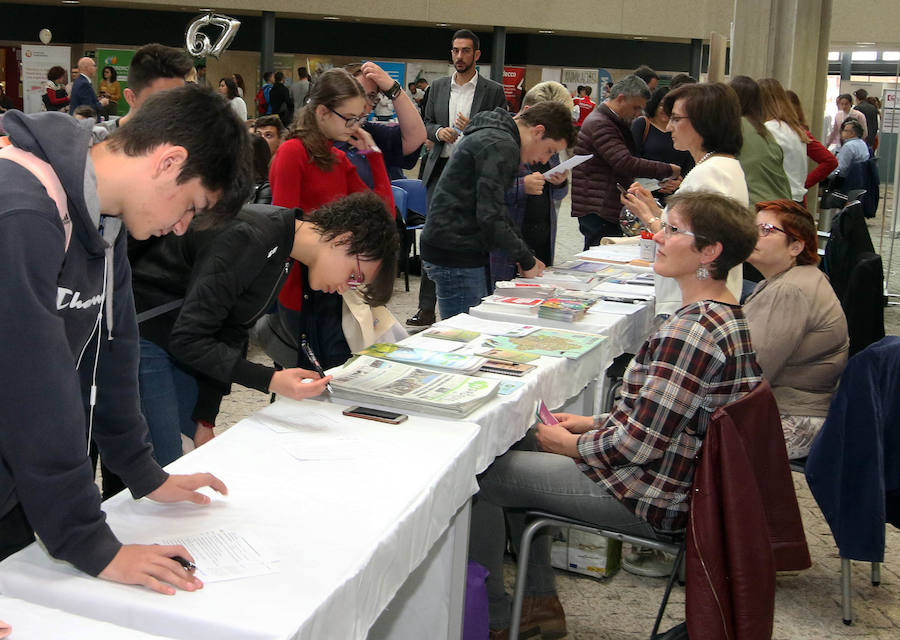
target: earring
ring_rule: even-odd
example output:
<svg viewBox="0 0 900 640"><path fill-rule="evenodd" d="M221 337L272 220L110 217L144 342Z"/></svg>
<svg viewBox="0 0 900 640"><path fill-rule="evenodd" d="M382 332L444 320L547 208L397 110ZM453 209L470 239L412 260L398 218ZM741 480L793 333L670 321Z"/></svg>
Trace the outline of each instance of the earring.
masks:
<svg viewBox="0 0 900 640"><path fill-rule="evenodd" d="M710 278L710 273L706 265L700 264L696 270L696 278L699 280L706 280Z"/></svg>

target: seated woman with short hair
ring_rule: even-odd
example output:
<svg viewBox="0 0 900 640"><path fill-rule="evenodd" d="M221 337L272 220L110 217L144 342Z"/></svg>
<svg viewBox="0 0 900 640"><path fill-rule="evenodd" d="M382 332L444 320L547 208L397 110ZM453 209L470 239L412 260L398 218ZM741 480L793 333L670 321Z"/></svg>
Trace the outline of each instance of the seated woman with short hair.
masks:
<svg viewBox="0 0 900 640"><path fill-rule="evenodd" d="M802 206L787 199L757 203L758 243L748 261L760 271L765 279L758 284L744 305L744 312L750 327L751 339L764 375L771 385L780 411L789 459L805 457L826 416L832 395L847 361L849 344L846 318L832 287L818 267L816 227L811 214Z"/></svg>
<svg viewBox="0 0 900 640"><path fill-rule="evenodd" d="M537 424L536 438L541 450L512 450L497 459L479 479L480 489L473 507L469 557L487 567L492 637L503 638L510 623L510 602L503 585L504 510L510 521L513 540L519 539L524 524L522 509L535 508L640 535L683 531L687 521L694 462L715 409L741 398L762 381L741 307L726 285L728 270L744 261L755 245L757 235L751 212L733 199L710 193L676 194L669 199L668 219L654 237L658 247L654 271L676 280L682 291L682 305L641 348L624 374L621 400L610 413L595 418L555 413L560 425ZM564 613L557 597L549 554L549 535L536 536L527 578L522 635L538 630L547 637L565 633Z"/></svg>

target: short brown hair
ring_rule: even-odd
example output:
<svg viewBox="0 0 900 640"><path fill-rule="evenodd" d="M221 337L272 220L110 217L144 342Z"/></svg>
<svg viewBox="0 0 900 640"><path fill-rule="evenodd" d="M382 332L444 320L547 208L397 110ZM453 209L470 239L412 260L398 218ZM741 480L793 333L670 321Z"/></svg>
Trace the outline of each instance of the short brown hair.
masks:
<svg viewBox="0 0 900 640"><path fill-rule="evenodd" d="M758 202L755 206L757 212L765 210L774 212L780 225L786 233L788 242L792 239L804 242L804 250L796 257L797 265L816 265L819 261L817 250L817 234L816 227L813 217L807 209L798 203L791 200L778 200Z"/></svg>
<svg viewBox="0 0 900 640"><path fill-rule="evenodd" d="M679 213L690 226L695 235L694 246L699 250L718 242L722 248L720 255L708 266L713 279L725 280L731 268L744 262L750 255L757 244L758 232L754 216L750 209L731 198L716 193L700 191L673 195L668 198L667 205L669 212L677 207Z"/></svg>
<svg viewBox="0 0 900 640"><path fill-rule="evenodd" d="M542 101L517 115L516 119L528 126L544 125L545 131L543 137L555 140L565 140L568 147L574 146L576 135L576 130L572 118L572 111L561 103L553 101Z"/></svg>
<svg viewBox="0 0 900 640"><path fill-rule="evenodd" d="M735 155L739 154L743 141L741 131L741 107L737 96L733 89L721 82L714 83L692 84L683 85L667 94L663 101L665 113L671 117L674 104L678 99L684 99L686 103L685 111L693 127L702 138L704 151Z"/></svg>

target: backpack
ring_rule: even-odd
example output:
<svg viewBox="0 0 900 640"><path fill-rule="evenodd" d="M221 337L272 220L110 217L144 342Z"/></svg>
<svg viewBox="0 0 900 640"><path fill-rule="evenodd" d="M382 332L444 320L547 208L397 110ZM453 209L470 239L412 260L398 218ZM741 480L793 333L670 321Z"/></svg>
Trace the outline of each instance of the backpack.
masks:
<svg viewBox="0 0 900 640"><path fill-rule="evenodd" d="M265 115L268 107L263 88L260 88L257 93L255 98L255 102L257 107L258 115Z"/></svg>
<svg viewBox="0 0 900 640"><path fill-rule="evenodd" d="M72 232L72 223L68 213L66 193L56 173L50 164L31 153L9 144L0 148L0 159L5 159L20 165L31 173L41 182L48 194L55 203L58 211L65 235L65 250L67 251L70 243Z"/></svg>

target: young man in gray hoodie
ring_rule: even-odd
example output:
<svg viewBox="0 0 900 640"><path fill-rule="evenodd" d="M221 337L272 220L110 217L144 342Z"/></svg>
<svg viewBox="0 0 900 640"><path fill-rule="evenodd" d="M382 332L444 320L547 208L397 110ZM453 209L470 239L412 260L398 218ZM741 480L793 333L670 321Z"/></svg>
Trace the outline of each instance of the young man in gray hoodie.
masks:
<svg viewBox="0 0 900 640"><path fill-rule="evenodd" d="M146 496L160 502L210 502L197 489L206 485L224 494L226 485L210 474L169 475L153 460L137 389L138 335L126 248L127 230L136 240L172 232L183 233L196 213L232 217L249 191L249 141L245 130L226 103L209 90L189 85L151 96L134 117L105 141L91 146L91 132L61 113L24 114L11 110L1 121L12 145L49 164L61 184L68 212L64 216L34 173L0 151L0 297L0 341L4 346L0 384L0 559L28 545L37 533L51 555L91 575L172 594L175 587L192 591L203 586L173 556L191 557L182 546L121 545L106 523L87 448L93 437L106 464L123 479L135 498Z"/></svg>
<svg viewBox="0 0 900 640"><path fill-rule="evenodd" d="M491 249L501 248L518 263L520 274L526 277L541 276L545 265L535 258L506 211L505 194L516 178L521 163L547 163L552 155L574 144L576 134L571 111L561 104L547 101L536 105L515 116L501 108L477 114L469 123L465 135L450 158L436 186L420 244L424 269L436 286L439 309L442 319L466 312L488 294L487 267Z"/></svg>

